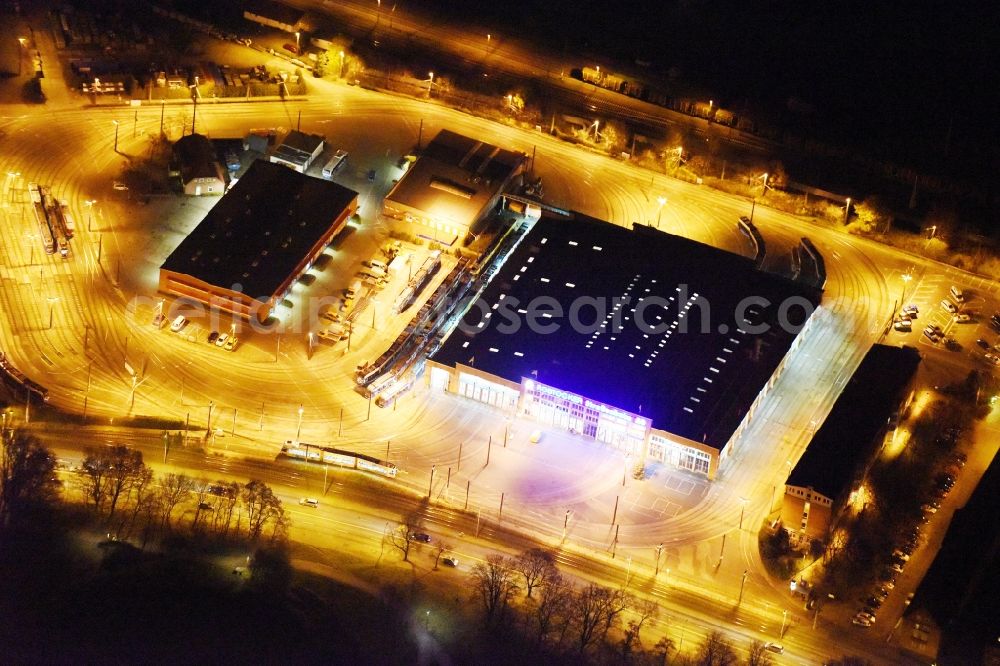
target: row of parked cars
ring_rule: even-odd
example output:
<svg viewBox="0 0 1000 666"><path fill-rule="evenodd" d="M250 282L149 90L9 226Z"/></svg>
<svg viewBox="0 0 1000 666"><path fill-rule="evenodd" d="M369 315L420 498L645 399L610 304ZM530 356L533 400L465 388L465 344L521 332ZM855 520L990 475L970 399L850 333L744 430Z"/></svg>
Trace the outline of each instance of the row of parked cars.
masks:
<svg viewBox="0 0 1000 666"><path fill-rule="evenodd" d="M894 550L888 565L881 573L879 583L869 596L863 600L863 606L856 614L852 621L855 626L870 627L874 623L879 609L895 587L897 579L920 544L921 528L940 507L940 501L944 499L954 486L957 474L966 462L966 454L956 453L950 456L943 471L935 477L932 489L932 497L921 506L922 515L920 521L904 534L901 541ZM911 592L905 602L907 606L914 596Z"/></svg>

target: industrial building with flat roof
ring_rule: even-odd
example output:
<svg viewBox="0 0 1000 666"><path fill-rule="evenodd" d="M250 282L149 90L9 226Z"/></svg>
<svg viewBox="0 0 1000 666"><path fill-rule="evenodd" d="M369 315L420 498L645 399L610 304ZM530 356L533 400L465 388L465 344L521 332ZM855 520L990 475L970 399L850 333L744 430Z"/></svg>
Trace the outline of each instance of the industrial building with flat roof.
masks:
<svg viewBox="0 0 1000 666"><path fill-rule="evenodd" d="M431 384L611 444L637 460L648 457L713 477L720 461L731 449L768 388L772 385L821 297L819 290L756 269L750 259L642 226L630 230L589 218L555 219L545 214L515 248L464 318L429 362Z"/></svg>
<svg viewBox="0 0 1000 666"><path fill-rule="evenodd" d="M249 319L266 320L275 305L285 297L295 280L309 268L358 208L357 193L336 183L307 176L281 166L257 160L169 256L160 268L159 291L191 299Z"/></svg>
<svg viewBox="0 0 1000 666"><path fill-rule="evenodd" d="M291 168L303 174L322 152L325 145L325 140L323 136L305 133L293 129L269 157L270 162L284 165Z"/></svg>
<svg viewBox="0 0 1000 666"><path fill-rule="evenodd" d="M824 538L850 498L850 494L879 450L887 431L894 432L894 423L905 410L912 396L912 385L921 358L916 348L875 345L870 349L787 479L781 510L782 522L786 530L796 539Z"/></svg>
<svg viewBox="0 0 1000 666"><path fill-rule="evenodd" d="M408 233L446 245L464 242L467 235L497 207L502 193L517 181L524 168L526 155L507 150L443 129L434 138L407 172L395 185L384 200L382 215L405 222Z"/></svg>

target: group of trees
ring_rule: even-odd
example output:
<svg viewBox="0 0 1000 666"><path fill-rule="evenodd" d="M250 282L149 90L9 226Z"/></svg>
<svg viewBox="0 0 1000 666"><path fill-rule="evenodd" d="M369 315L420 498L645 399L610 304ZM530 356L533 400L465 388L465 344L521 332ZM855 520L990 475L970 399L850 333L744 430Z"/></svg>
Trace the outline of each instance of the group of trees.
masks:
<svg viewBox="0 0 1000 666"><path fill-rule="evenodd" d="M470 574L471 594L478 604L486 628L493 637L514 634L533 649L558 661L577 663L592 660L602 663L651 664L679 663L709 666L728 666L740 663L762 666L772 663L762 643L756 642L751 646L749 658L741 663L732 644L722 633L712 632L691 654L677 655L674 641L665 635L648 647L643 644L642 630L657 620L659 608L655 602L639 598L622 589L613 589L592 583L582 586L575 585L558 571L553 553L534 547L515 557L493 554L474 566Z"/></svg>
<svg viewBox="0 0 1000 666"><path fill-rule="evenodd" d="M11 429L5 429L0 432L0 531L17 526L35 511L48 505L58 497L60 484L55 473L56 461L53 455L34 438L22 432Z"/></svg>
<svg viewBox="0 0 1000 666"><path fill-rule="evenodd" d="M74 481L87 502L109 531L123 539L141 535L143 546L151 537L174 534L184 529L196 534L235 538L244 537L256 542L266 537L272 541L282 541L287 529L287 518L281 503L268 485L256 479L244 484L220 481L214 483L182 474L167 473L158 476L143 462L142 452L120 445L85 449L85 456Z"/></svg>

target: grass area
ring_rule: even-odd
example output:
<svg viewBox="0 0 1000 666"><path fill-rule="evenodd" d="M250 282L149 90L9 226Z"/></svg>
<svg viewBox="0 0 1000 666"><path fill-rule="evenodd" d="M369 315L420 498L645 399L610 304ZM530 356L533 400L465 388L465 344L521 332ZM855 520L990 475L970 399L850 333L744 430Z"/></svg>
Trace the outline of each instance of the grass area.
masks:
<svg viewBox="0 0 1000 666"><path fill-rule="evenodd" d="M122 542L98 548L99 536L74 529L68 516L53 515L40 525L20 533L6 533L0 547L0 570L4 571L4 584L0 590L0 618L19 618L18 622L0 622L0 650L7 663L24 661L70 663L205 662L223 660L227 663L411 663L416 653L404 625L406 618L384 602L358 589L312 573L296 571L284 591L232 573L232 561L245 555L245 547L209 557L189 550L145 552Z"/></svg>

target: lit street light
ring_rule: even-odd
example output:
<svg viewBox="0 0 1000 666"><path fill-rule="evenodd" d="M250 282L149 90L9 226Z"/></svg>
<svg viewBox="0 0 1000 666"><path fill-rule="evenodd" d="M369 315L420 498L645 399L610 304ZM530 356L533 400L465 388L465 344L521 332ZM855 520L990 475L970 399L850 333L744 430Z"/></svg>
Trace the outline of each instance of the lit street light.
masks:
<svg viewBox="0 0 1000 666"><path fill-rule="evenodd" d="M742 530L742 526L744 515L745 508L748 500L747 498L742 497L740 498L741 504L741 510L738 529Z"/></svg>
<svg viewBox="0 0 1000 666"><path fill-rule="evenodd" d="M737 605L741 605L744 588L745 582L748 574L748 570L744 570L743 575L742 573L739 595Z"/></svg>
<svg viewBox="0 0 1000 666"><path fill-rule="evenodd" d="M114 150L116 152L118 152L118 141L119 121L113 119L113 123L115 127Z"/></svg>
<svg viewBox="0 0 1000 666"><path fill-rule="evenodd" d="M782 610L782 616L783 616L781 628L779 632L779 639L783 638L784 631L785 631L788 612L787 610Z"/></svg>
<svg viewBox="0 0 1000 666"><path fill-rule="evenodd" d="M342 49L339 53L340 63L340 69L339 74L340 78L343 78L345 74L344 72L345 64L345 53Z"/></svg>
<svg viewBox="0 0 1000 666"><path fill-rule="evenodd" d="M847 196L845 206L844 225L848 225L850 214L850 209L852 201L850 197Z"/></svg>
<svg viewBox="0 0 1000 666"><path fill-rule="evenodd" d="M659 229L662 215L662 210L667 201L666 197L662 196L657 197L658 207L658 211L656 227Z"/></svg>
<svg viewBox="0 0 1000 666"><path fill-rule="evenodd" d="M296 40L296 55L297 55L301 52L300 45L300 33L301 32L297 31L293 34L295 34Z"/></svg>
<svg viewBox="0 0 1000 666"><path fill-rule="evenodd" d="M23 71L22 69L23 65L23 51L26 46L26 38L22 37L18 37L20 48L18 52L18 76L21 76Z"/></svg>
<svg viewBox="0 0 1000 666"><path fill-rule="evenodd" d="M304 408L301 404L298 410L298 421L295 440L297 443L300 439L301 429L303 415L304 411Z"/></svg>
<svg viewBox="0 0 1000 666"><path fill-rule="evenodd" d="M658 575L659 570L660 566L660 559L662 551L664 547L663 543L661 543L656 546L655 551L656 556L655 565L655 574L653 575Z"/></svg>
<svg viewBox="0 0 1000 666"><path fill-rule="evenodd" d="M48 329L52 329L53 325L53 321L54 305L59 299L58 297L48 297L47 299L49 306L49 316Z"/></svg>
<svg viewBox="0 0 1000 666"><path fill-rule="evenodd" d="M84 203L88 208L88 223L87 227L88 233L92 231L93 205L98 202L92 199L88 199Z"/></svg>
<svg viewBox="0 0 1000 666"><path fill-rule="evenodd" d="M432 93L432 91L434 80L434 75L433 71L429 71L429 77L428 81L429 85L428 90L428 97L430 97Z"/></svg>

